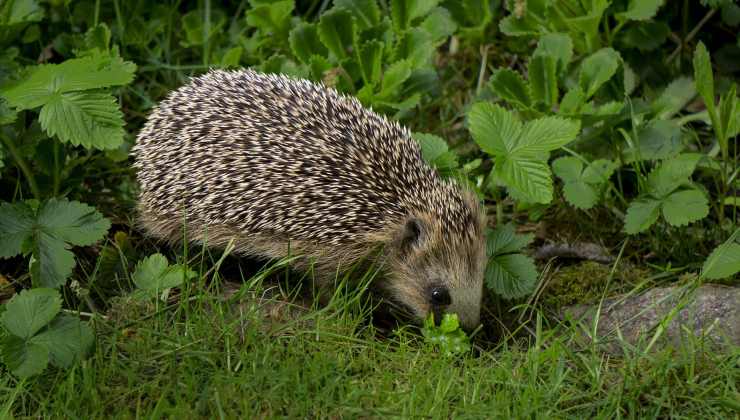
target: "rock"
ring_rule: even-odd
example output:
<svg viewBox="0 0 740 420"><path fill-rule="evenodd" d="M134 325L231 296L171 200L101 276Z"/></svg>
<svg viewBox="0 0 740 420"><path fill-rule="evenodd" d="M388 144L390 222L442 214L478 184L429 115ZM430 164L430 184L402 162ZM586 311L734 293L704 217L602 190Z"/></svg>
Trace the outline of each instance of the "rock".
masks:
<svg viewBox="0 0 740 420"><path fill-rule="evenodd" d="M644 350L652 339L660 324L680 302L682 294L687 293L684 307L676 314L651 350L663 349L669 347L678 348L687 344L691 334L698 345L709 345L712 349L720 350L735 346L740 346L740 288L711 284L704 284L692 292L681 286L655 288L638 295L606 299L602 305L597 327L596 337L602 349L611 354L623 354L625 342ZM598 310L598 305L575 305L564 308L561 314L562 318L578 322L583 326L585 345L591 342L595 315Z"/></svg>

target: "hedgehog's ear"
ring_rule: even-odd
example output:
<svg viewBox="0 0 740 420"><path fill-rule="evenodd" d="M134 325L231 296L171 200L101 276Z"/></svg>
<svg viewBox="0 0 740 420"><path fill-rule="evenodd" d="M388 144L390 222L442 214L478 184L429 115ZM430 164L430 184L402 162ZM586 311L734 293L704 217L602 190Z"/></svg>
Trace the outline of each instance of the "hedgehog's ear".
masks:
<svg viewBox="0 0 740 420"><path fill-rule="evenodd" d="M402 252L406 252L418 246L423 242L425 234L425 228L423 222L419 219L412 216L404 223L400 236L400 247Z"/></svg>

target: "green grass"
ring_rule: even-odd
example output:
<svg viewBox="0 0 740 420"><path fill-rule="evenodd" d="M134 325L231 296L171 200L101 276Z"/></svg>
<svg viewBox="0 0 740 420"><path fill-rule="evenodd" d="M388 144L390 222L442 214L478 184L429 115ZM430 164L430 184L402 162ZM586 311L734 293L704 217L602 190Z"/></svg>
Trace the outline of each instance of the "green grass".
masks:
<svg viewBox="0 0 740 420"><path fill-rule="evenodd" d="M208 283L203 275L167 303L143 302L124 297L116 300L106 317L94 319L98 340L92 356L66 372L54 369L24 382L5 374L0 381L0 413L17 417L120 418L382 417L481 418L731 418L738 414L739 352L721 355L691 345L682 350L643 354L625 347L625 356L611 357L590 346L579 345L580 327L558 323L548 324L540 311L513 333L492 342L480 336L473 339L473 353L447 358L428 345L411 326L389 331L374 327L360 289L337 293L326 307L299 311L282 298L261 297L266 289L265 272L239 285L234 293L225 294L218 274Z"/></svg>

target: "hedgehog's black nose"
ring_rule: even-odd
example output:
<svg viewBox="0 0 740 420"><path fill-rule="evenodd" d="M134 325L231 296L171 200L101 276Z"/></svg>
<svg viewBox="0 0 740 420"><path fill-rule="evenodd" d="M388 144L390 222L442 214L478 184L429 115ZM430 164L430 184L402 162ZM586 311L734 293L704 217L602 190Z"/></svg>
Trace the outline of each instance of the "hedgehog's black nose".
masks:
<svg viewBox="0 0 740 420"><path fill-rule="evenodd" d="M437 307L450 305L452 303L449 291L446 287L442 286L436 286L431 288L430 295L430 301L432 305Z"/></svg>

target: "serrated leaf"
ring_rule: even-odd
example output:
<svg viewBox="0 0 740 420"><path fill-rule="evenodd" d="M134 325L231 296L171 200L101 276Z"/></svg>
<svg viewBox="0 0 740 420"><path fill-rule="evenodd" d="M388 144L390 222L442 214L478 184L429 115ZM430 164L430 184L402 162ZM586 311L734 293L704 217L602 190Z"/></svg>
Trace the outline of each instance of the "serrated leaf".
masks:
<svg viewBox="0 0 740 420"><path fill-rule="evenodd" d="M96 243L110 229L110 222L101 215L95 208L79 202L51 199L38 212L37 222L43 231L70 244L80 246L87 246Z"/></svg>
<svg viewBox="0 0 740 420"><path fill-rule="evenodd" d="M43 129L51 136L56 136L63 142L71 143L76 146L81 145L86 148L96 148L102 150L108 150L116 148L122 145L124 132L123 127L124 123L122 114L115 100L110 94L102 93L73 92L52 95L42 109L39 117L39 121Z"/></svg>
<svg viewBox="0 0 740 420"><path fill-rule="evenodd" d="M702 158L701 154L695 153L686 153L669 160L664 161L656 168L648 174L648 190L650 194L657 198L662 199L675 190L689 181L689 178L693 173L699 160Z"/></svg>
<svg viewBox="0 0 740 420"><path fill-rule="evenodd" d="M2 351L3 360L8 369L15 375L21 378L27 378L41 373L48 365L49 357L48 351L45 347L30 343L16 336L9 335L4 337L0 343L0 348Z"/></svg>
<svg viewBox="0 0 740 420"><path fill-rule="evenodd" d="M531 99L529 87L520 74L509 69L503 68L495 71L490 80L490 87L497 95L511 103L527 108L531 106Z"/></svg>
<svg viewBox="0 0 740 420"><path fill-rule="evenodd" d="M282 0L256 4L246 12L246 20L247 24L257 28L265 34L272 34L284 40L290 27L290 21L294 5L294 0Z"/></svg>
<svg viewBox="0 0 740 420"><path fill-rule="evenodd" d="M494 258L489 261L486 271L485 276L488 287L498 294L507 299L512 299L524 297L532 293L536 286L538 275L536 268L532 259L521 254L506 254Z"/></svg>
<svg viewBox="0 0 740 420"><path fill-rule="evenodd" d="M495 174L498 178L504 182L511 194L515 195L518 199L529 202L547 204L552 200L553 186L548 165L545 161L522 159L517 159L514 157L501 156L496 159Z"/></svg>
<svg viewBox="0 0 740 420"><path fill-rule="evenodd" d="M590 163L583 172L582 178L584 182L592 184L601 184L607 182L619 165L610 160L603 159L599 159Z"/></svg>
<svg viewBox="0 0 740 420"><path fill-rule="evenodd" d="M445 140L435 135L422 133L414 133L413 137L420 145L424 160L436 168L442 173L446 173L451 171L458 167L457 155L450 150Z"/></svg>
<svg viewBox="0 0 740 420"><path fill-rule="evenodd" d="M703 99L708 112L716 131L721 128L717 126L717 119L714 95L714 83L712 69L709 54L704 44L700 41L695 50L693 59L694 75L694 79L697 90Z"/></svg>
<svg viewBox="0 0 740 420"><path fill-rule="evenodd" d="M556 104L559 95L557 78L556 74L557 68L556 60L552 56L546 55L536 55L531 58L528 68L528 73L533 101L542 102L549 110Z"/></svg>
<svg viewBox="0 0 740 420"><path fill-rule="evenodd" d="M391 16L394 29L398 32L402 32L410 27L410 23L415 19L424 16L437 6L439 0L391 0Z"/></svg>
<svg viewBox="0 0 740 420"><path fill-rule="evenodd" d="M151 296L155 296L168 289L180 286L183 282L192 278L197 274L181 265L177 265L169 266L167 259L162 255L157 253L145 258L138 263L132 278L137 287Z"/></svg>
<svg viewBox="0 0 740 420"><path fill-rule="evenodd" d="M358 56L362 77L366 84L375 83L380 83L382 66L382 56L384 43L380 41L374 40L365 43L361 48Z"/></svg>
<svg viewBox="0 0 740 420"><path fill-rule="evenodd" d="M5 310L0 318L0 322L8 332L26 341L54 319L61 309L61 298L57 290L42 288L34 288L36 289L24 290L16 295L8 302Z"/></svg>
<svg viewBox="0 0 740 420"><path fill-rule="evenodd" d="M360 30L364 30L372 28L380 23L381 14L377 2L374 0L335 0L334 3L335 7L342 8L350 11L357 21Z"/></svg>
<svg viewBox="0 0 740 420"><path fill-rule="evenodd" d="M583 210L592 208L598 202L599 194L597 190L593 186L581 181L569 182L564 184L563 191L565 198L570 204L579 209Z"/></svg>
<svg viewBox="0 0 740 420"><path fill-rule="evenodd" d="M63 285L71 273L75 265L74 255L67 247L63 241L42 231L37 234L33 249L33 253L30 262L30 272L34 285L52 288L57 288Z"/></svg>
<svg viewBox="0 0 740 420"><path fill-rule="evenodd" d="M412 72L410 63L405 60L401 60L394 63L387 67L384 73L380 91L378 95L381 98L392 98L397 97L404 82L410 77Z"/></svg>
<svg viewBox="0 0 740 420"><path fill-rule="evenodd" d="M620 54L611 48L602 48L588 57L582 62L580 71L579 80L580 86L585 93L585 97L589 98L595 94L598 89L615 75L621 60Z"/></svg>
<svg viewBox="0 0 740 420"><path fill-rule="evenodd" d="M537 118L529 122L525 125L515 147L511 149L512 154L520 156L537 157L566 145L575 139L580 131L580 122L576 120L572 120L554 116Z"/></svg>
<svg viewBox="0 0 740 420"><path fill-rule="evenodd" d="M500 225L493 229L489 229L486 234L487 254L490 258L499 255L518 252L531 243L534 238L533 234L517 234L513 224L509 223L504 225Z"/></svg>
<svg viewBox="0 0 740 420"><path fill-rule="evenodd" d="M356 47L358 37L357 30L357 26L353 17L349 11L342 9L333 9L328 12L323 14L320 19L318 25L318 36L322 42L335 57L342 59L348 57L351 50Z"/></svg>
<svg viewBox="0 0 740 420"><path fill-rule="evenodd" d="M630 0L628 8L625 12L618 13L614 16L619 20L647 20L652 18L656 15L657 11L663 4L663 0Z"/></svg>
<svg viewBox="0 0 740 420"><path fill-rule="evenodd" d="M663 45L671 31L670 27L664 21L657 21L652 20L648 21L642 21L633 23L625 30L619 34L619 40L626 46L632 48L636 48L642 51L652 51Z"/></svg>
<svg viewBox="0 0 740 420"><path fill-rule="evenodd" d="M714 280L726 278L734 275L740 272L740 244L733 242L726 242L713 250L704 263L702 269L702 277L707 279Z"/></svg>
<svg viewBox="0 0 740 420"><path fill-rule="evenodd" d="M404 33L397 42L394 52L394 58L397 60L405 60L409 62L412 69L422 68L429 65L434 54L434 49L431 37L426 31L420 28L411 28Z"/></svg>
<svg viewBox="0 0 740 420"><path fill-rule="evenodd" d="M48 64L36 66L30 69L25 76L16 82L0 91L0 95L4 96L13 107L19 110L32 109L43 105L59 94L76 91L96 89L127 84L133 80L136 65L130 62L125 62L119 57L115 57L99 55L67 60L60 64Z"/></svg>
<svg viewBox="0 0 740 420"><path fill-rule="evenodd" d="M679 77L670 83L656 100L652 103L651 108L656 115L656 118L663 119L668 119L680 111L696 96L697 92L693 80L687 77Z"/></svg>
<svg viewBox="0 0 740 420"><path fill-rule="evenodd" d="M584 92L580 87L576 86L567 92L562 98L558 112L562 115L575 115L579 114L580 110L585 103L586 98Z"/></svg>
<svg viewBox="0 0 740 420"><path fill-rule="evenodd" d="M638 161L655 160L671 158L675 156L685 148L682 138L681 128L675 120L651 120L646 127L639 129L637 138L635 143L632 147L626 148L623 152L623 157L626 163Z"/></svg>
<svg viewBox="0 0 740 420"><path fill-rule="evenodd" d="M35 217L32 209L24 203L18 203L14 204L6 203L0 203L0 258L8 258L19 254L23 251L22 244L31 236Z"/></svg>
<svg viewBox="0 0 740 420"><path fill-rule="evenodd" d="M625 232L629 234L636 234L646 230L656 222L660 214L660 208L661 202L657 200L647 199L637 199L630 203L625 218Z"/></svg>
<svg viewBox="0 0 740 420"><path fill-rule="evenodd" d="M83 322L77 317L69 315L61 315L52 321L48 327L30 339L30 344L45 347L48 351L50 361L56 366L64 368L71 366L74 362L83 358L88 350L94 342L94 336L93 332L87 323Z"/></svg>
<svg viewBox="0 0 740 420"><path fill-rule="evenodd" d="M430 34L432 41L436 44L453 35L457 29L457 25L448 10L443 7L437 7L430 12L430 14L421 22L420 27Z"/></svg>
<svg viewBox="0 0 740 420"><path fill-rule="evenodd" d="M468 126L475 141L483 151L494 156L504 155L508 153L507 143L520 137L523 125L519 122L512 113L499 106L486 102L480 102L473 105L468 114Z"/></svg>
<svg viewBox="0 0 740 420"><path fill-rule="evenodd" d="M302 22L293 29L289 35L289 43L294 56L304 63L309 63L312 56L326 56L327 50L319 38L316 25Z"/></svg>
<svg viewBox="0 0 740 420"><path fill-rule="evenodd" d="M698 190L692 189L672 193L662 202L662 212L663 216L668 223L674 226L683 226L702 219L708 215L709 209L707 198Z"/></svg>
<svg viewBox="0 0 740 420"><path fill-rule="evenodd" d="M543 55L553 57L556 61L557 74L562 74L572 59L573 51L573 42L568 34L558 33L548 33L541 36L539 40L533 56Z"/></svg>
<svg viewBox="0 0 740 420"><path fill-rule="evenodd" d="M572 156L567 156L556 159L552 162L552 166L554 174L566 182L574 182L581 181L583 169L583 164L580 159Z"/></svg>

